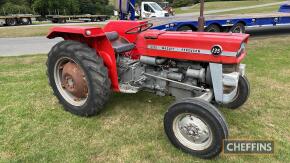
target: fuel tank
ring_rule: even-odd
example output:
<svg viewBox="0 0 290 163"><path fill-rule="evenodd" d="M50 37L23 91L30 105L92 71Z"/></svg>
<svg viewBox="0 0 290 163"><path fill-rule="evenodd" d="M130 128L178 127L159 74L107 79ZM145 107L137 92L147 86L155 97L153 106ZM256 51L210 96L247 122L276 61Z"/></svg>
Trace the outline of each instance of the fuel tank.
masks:
<svg viewBox="0 0 290 163"><path fill-rule="evenodd" d="M245 45L246 45L248 41L249 35L245 34L221 33L195 32L175 32L169 31L149 30L138 35L136 46L138 50L141 55L164 58L168 58L184 60L190 60L194 61L207 62L229 64L236 64L241 62L246 55Z"/></svg>

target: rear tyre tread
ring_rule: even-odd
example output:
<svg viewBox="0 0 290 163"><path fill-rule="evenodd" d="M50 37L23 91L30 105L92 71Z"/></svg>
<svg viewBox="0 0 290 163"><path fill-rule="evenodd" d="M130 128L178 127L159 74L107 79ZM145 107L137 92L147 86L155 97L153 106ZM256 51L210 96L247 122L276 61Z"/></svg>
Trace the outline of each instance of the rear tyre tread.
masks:
<svg viewBox="0 0 290 163"><path fill-rule="evenodd" d="M49 82L54 91L54 93L58 99L61 104L63 105L65 110L77 115L82 116L91 116L95 115L100 112L106 103L109 99L110 94L111 90L111 82L108 76L108 71L103 62L102 58L98 56L94 50L90 48L85 44L79 42L73 41L62 41L54 46L51 50L48 55L48 59L46 64L48 69L47 70L47 74L49 78ZM54 79L53 74L54 65L56 64L57 58L62 56L69 57L76 61L81 66L84 71L86 75L89 89L89 96L85 104L79 108L71 105L65 100L61 96L56 88Z"/></svg>

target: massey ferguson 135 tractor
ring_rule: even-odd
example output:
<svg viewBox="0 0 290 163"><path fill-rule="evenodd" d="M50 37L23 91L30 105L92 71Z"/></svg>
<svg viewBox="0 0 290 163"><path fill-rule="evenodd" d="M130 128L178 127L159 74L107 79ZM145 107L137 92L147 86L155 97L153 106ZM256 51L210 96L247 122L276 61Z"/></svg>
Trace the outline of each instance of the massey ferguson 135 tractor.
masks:
<svg viewBox="0 0 290 163"><path fill-rule="evenodd" d="M246 55L245 46L249 36L244 34L181 32L175 32L151 30L152 24L145 21L111 21L104 28L92 27L54 27L48 36L49 40L60 36L65 39L53 47L49 53L47 62L48 76L51 86L56 96L67 111L80 116L93 116L100 112L108 101L112 91L116 92L133 94L142 91L148 91L161 96L169 95L176 97L176 102L170 106L164 117L164 128L169 140L178 148L195 156L203 158L211 158L218 155L222 149L223 139L228 138L228 129L226 121L216 106L220 105L234 109L238 108L246 102L250 91L249 84L245 75L245 65L240 64Z"/></svg>

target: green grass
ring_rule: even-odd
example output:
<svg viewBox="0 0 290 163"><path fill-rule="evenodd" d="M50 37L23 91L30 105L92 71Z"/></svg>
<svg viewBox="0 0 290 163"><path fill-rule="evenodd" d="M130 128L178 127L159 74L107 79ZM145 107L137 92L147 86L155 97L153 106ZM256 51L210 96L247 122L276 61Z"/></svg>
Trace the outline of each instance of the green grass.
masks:
<svg viewBox="0 0 290 163"><path fill-rule="evenodd" d="M3 27L5 28L0 28L0 38L5 38L22 37L29 37L40 36L44 36L48 34L50 28L54 27L50 25L46 25L48 26L28 26L18 27L14 28L14 27L9 28ZM94 24L80 24L78 25L71 25L74 26L97 26L101 27L104 25ZM61 26L60 24L59 26Z"/></svg>
<svg viewBox="0 0 290 163"><path fill-rule="evenodd" d="M205 7L206 11L224 9L229 9L239 7L245 7L250 6L263 4L268 3L277 2L281 1L282 2L286 0L247 0L245 1L225 1L211 2L207 2L205 3ZM185 13L198 12L199 12L200 5L198 3L197 5L191 6L186 10L182 10L181 8L177 8L175 9L177 14ZM264 7L260 8L257 8L257 10L263 10ZM276 12L278 9L278 4L276 7ZM241 12L236 11L239 13Z"/></svg>
<svg viewBox="0 0 290 163"><path fill-rule="evenodd" d="M261 38L251 39L248 48L249 53L245 61L249 78L252 88L251 96L248 102L239 110L233 110L221 109L228 121L231 139L267 139L274 140L276 144L275 155L264 156L226 156L222 155L214 160L210 161L201 160L184 153L174 148L167 139L163 130L163 116L173 99L169 97L159 97L149 93L139 93L135 95L114 94L103 112L97 116L90 118L81 118L64 111L57 101L48 85L45 73L45 66L46 55L19 57L10 57L0 58L0 158L0 162L203 162L216 162L220 163L229 162L290 162L290 120L290 103L289 99L290 89L290 49L289 44L290 36L277 36L270 38Z"/></svg>
<svg viewBox="0 0 290 163"><path fill-rule="evenodd" d="M222 12L218 13L218 15L229 14L242 14L257 13L273 13L278 12L279 6L280 5L276 5L272 6L269 6L260 8L248 9L238 10L234 11Z"/></svg>

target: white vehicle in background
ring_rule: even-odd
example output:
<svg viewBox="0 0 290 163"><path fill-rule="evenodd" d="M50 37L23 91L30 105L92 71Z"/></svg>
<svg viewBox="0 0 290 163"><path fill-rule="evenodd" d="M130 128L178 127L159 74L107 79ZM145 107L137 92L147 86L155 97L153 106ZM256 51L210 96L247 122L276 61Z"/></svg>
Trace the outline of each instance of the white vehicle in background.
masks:
<svg viewBox="0 0 290 163"><path fill-rule="evenodd" d="M142 2L141 5L141 14L142 18L146 18L163 17L169 17L169 13L161 8L160 5L155 2Z"/></svg>
<svg viewBox="0 0 290 163"><path fill-rule="evenodd" d="M158 17L169 17L169 12L163 9L162 8L158 3L154 2L143 2L140 4L136 4L136 6L131 3L131 0L115 0L114 6L116 11L114 11L114 15L119 17L121 20L125 20L132 19L130 20L141 19L139 18L144 19ZM130 14L134 13L135 15L135 17ZM134 0L132 1L135 2Z"/></svg>

